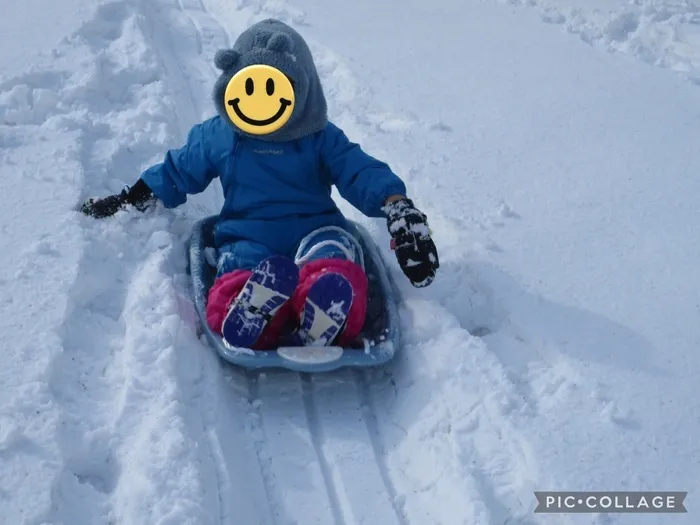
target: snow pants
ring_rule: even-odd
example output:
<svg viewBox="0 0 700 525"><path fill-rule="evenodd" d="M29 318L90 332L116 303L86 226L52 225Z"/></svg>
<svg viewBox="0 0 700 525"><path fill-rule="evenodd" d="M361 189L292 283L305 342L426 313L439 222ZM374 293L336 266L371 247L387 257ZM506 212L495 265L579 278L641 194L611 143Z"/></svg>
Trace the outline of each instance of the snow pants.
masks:
<svg viewBox="0 0 700 525"><path fill-rule="evenodd" d="M363 327L367 308L368 280L364 270L362 247L350 233L340 228L332 226L315 230L301 240L293 257L300 269L299 282L295 293L266 327L254 349L270 349L276 347L280 336L291 323L298 325L309 289L324 272L334 272L343 275L353 287L353 302L343 330L339 335L336 344L345 345L357 338ZM212 330L221 334L221 327L230 305L243 288L251 274L251 270L267 257L276 254L266 246L250 241L238 241L221 247L218 252L217 277L209 293L207 305L207 321Z"/></svg>

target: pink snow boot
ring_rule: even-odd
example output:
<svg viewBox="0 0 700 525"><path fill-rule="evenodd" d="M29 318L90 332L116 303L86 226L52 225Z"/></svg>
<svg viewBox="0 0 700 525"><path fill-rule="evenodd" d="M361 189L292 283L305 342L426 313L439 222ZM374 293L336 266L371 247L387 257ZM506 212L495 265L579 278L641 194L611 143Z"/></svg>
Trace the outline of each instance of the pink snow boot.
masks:
<svg viewBox="0 0 700 525"><path fill-rule="evenodd" d="M368 280L361 266L351 261L334 258L313 260L302 267L299 277L299 285L289 302L294 316L299 323L299 336L304 345L320 344L325 345L336 344L342 346L352 343L360 334L364 324L367 305Z"/></svg>
<svg viewBox="0 0 700 525"><path fill-rule="evenodd" d="M245 291L250 295L251 284L258 276L256 272L247 270L236 270L218 278L210 290L207 305L207 321L211 329L225 337L224 330L226 321L232 314L232 307L240 302L236 299L244 299L241 294ZM261 321L254 333L247 334L239 333L236 337L237 341L228 341L229 344L245 342L245 346L257 350L272 349L276 347L279 338L291 316L291 310L289 302L285 302L276 308L273 315ZM229 329L239 332L235 325L240 324L240 320L231 318L229 322L233 323ZM297 281L295 275L289 292L291 294ZM239 312L235 315L239 317L245 312Z"/></svg>

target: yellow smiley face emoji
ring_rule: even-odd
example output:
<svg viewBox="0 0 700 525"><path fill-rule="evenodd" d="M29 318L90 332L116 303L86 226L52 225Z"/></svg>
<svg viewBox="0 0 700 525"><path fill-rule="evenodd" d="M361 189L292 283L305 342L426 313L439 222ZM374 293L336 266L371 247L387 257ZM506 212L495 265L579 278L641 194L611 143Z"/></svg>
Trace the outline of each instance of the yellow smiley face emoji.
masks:
<svg viewBox="0 0 700 525"><path fill-rule="evenodd" d="M236 126L247 133L258 135L268 134L278 130L289 120L294 108L294 91L290 81L287 76L276 68L266 65L252 65L242 69L232 77L227 86L224 95L227 115Z"/></svg>

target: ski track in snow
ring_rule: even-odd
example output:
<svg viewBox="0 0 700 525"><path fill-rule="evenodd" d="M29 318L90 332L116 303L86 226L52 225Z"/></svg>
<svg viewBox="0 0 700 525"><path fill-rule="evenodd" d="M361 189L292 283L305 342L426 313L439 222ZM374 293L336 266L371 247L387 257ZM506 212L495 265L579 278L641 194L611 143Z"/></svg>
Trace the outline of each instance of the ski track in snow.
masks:
<svg viewBox="0 0 700 525"><path fill-rule="evenodd" d="M51 498L28 523L270 524L281 525L308 523L415 525L421 524L528 525L546 522L532 516L534 489L548 483L519 428L526 419L563 400L573 388L601 388L566 363L549 341L530 341L501 309L507 291L492 291L488 271L467 273L461 250L445 251L443 280L424 298L401 286L408 296L403 311L406 341L394 365L370 372L346 371L312 377L289 373L249 374L221 367L213 352L198 340L186 288L184 241L194 221L219 209L219 183L175 212L160 211L136 218L127 212L110 221L73 218L82 228L82 247L65 314L48 370L48 391L36 394L57 410L55 456L44 469L51 474ZM211 64L215 50L232 42L219 19L237 30L269 15L303 27L304 13L282 2L240 2L235 12L195 0L108 2L55 52L54 63L0 85L0 118L12 128L75 136L83 175L76 199L119 191L167 149L180 143L190 125L213 113L209 95L216 72ZM352 135L370 142L381 133L411 139L414 134L449 134L449 127L369 110L366 95L336 55L314 43L320 73L328 91L333 118ZM499 248L488 242L488 230L518 218L505 204L491 217L477 217L468 225L441 214L436 205L428 211L440 231L458 247L460 231L482 231L484 242L474 250L482 255ZM0 454L35 454L35 449L19 430L1 437ZM385 246L386 233L345 206L346 211L372 229ZM49 241L37 247L38 261L57 256ZM399 166L418 187L421 165ZM27 151L28 143L4 138L6 148ZM467 311L454 290L471 290ZM683 22L698 23L687 11L678 15ZM592 400L604 407L609 399Z"/></svg>

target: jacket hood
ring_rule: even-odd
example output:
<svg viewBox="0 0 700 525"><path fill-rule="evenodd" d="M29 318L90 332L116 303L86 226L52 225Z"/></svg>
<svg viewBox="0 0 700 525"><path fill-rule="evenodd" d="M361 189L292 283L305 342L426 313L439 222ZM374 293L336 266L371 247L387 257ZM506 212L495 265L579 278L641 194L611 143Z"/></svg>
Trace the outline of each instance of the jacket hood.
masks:
<svg viewBox="0 0 700 525"><path fill-rule="evenodd" d="M232 48L218 51L214 60L216 67L222 71L214 86L213 97L216 108L223 119L235 128L237 133L262 140L275 141L283 141L294 140L322 130L327 126L327 105L320 79L316 69L310 49L299 33L279 20L267 19L253 25L240 35ZM267 65L278 69L290 79L294 90L295 104L289 120L278 130L264 135L252 135L242 130L231 121L226 111L225 90L231 78L243 68L257 64Z"/></svg>

